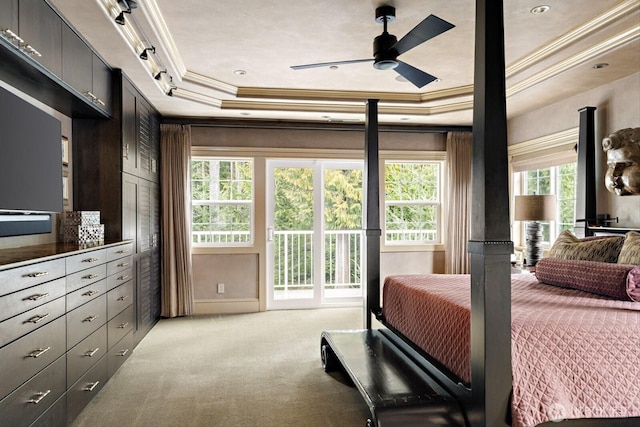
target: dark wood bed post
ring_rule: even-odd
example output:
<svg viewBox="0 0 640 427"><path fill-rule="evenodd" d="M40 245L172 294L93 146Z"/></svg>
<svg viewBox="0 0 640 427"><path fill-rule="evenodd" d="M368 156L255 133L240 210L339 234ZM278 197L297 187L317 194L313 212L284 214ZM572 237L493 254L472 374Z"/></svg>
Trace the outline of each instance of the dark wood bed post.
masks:
<svg viewBox="0 0 640 427"><path fill-rule="evenodd" d="M580 115L579 124L578 159L577 160L577 185L584 185L584 192L576 188L576 202L574 232L577 237L587 237L593 235L593 231L589 229L588 220L596 220L596 198L595 155L595 113L596 107L585 107L579 110Z"/></svg>
<svg viewBox="0 0 640 427"><path fill-rule="evenodd" d="M381 311L380 306L380 242L381 230L380 226L379 163L378 118L378 99L369 99L366 104L365 141L365 166L364 186L367 190L365 197L365 224L366 254L366 288L364 309L365 313L365 329L371 329L373 317Z"/></svg>
<svg viewBox="0 0 640 427"><path fill-rule="evenodd" d="M507 426L505 415L510 412L509 398L512 385L511 360L511 300L510 255L513 251L513 243L510 238L506 109L503 8L502 0L476 0L475 64L474 88L471 237L468 246L471 262L471 391L472 407L468 414L472 426Z"/></svg>

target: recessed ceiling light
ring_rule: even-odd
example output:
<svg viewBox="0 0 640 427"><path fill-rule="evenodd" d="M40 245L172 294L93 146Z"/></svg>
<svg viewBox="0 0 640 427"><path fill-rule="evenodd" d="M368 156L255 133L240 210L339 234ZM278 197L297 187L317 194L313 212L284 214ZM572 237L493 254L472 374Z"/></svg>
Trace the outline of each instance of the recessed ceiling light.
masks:
<svg viewBox="0 0 640 427"><path fill-rule="evenodd" d="M399 82L408 82L408 80L404 77L401 75L399 75L395 77L395 80Z"/></svg>
<svg viewBox="0 0 640 427"><path fill-rule="evenodd" d="M607 63L598 63L593 66L594 69L600 69L608 67L610 65Z"/></svg>
<svg viewBox="0 0 640 427"><path fill-rule="evenodd" d="M339 67L335 65L333 65L328 68L331 70L335 70L339 69Z"/></svg>
<svg viewBox="0 0 640 427"><path fill-rule="evenodd" d="M432 82L434 83L438 83L442 81L442 80L441 78L437 78Z"/></svg>
<svg viewBox="0 0 640 427"><path fill-rule="evenodd" d="M405 121L407 121L411 119L408 117L401 117L400 120Z"/></svg>
<svg viewBox="0 0 640 427"><path fill-rule="evenodd" d="M550 10L550 6L548 5L540 5L531 9L530 12L534 14L542 14Z"/></svg>
<svg viewBox="0 0 640 427"><path fill-rule="evenodd" d="M239 69L234 71L234 74L239 75L246 75L248 71Z"/></svg>
<svg viewBox="0 0 640 427"><path fill-rule="evenodd" d="M244 116L248 116L252 114L248 112L241 112L240 114Z"/></svg>

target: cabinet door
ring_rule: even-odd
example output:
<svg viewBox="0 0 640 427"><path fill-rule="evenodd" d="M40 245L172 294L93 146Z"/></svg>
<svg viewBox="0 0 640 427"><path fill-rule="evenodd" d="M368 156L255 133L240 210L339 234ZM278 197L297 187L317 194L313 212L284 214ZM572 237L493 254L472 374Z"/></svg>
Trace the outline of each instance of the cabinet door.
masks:
<svg viewBox="0 0 640 427"><path fill-rule="evenodd" d="M137 175L138 165L137 130L137 116L136 93L134 88L124 82L123 86L122 101L122 154L123 158L122 169L125 172Z"/></svg>
<svg viewBox="0 0 640 427"><path fill-rule="evenodd" d="M20 36L24 41L29 46L40 54L40 56L31 51L32 58L41 64L48 70L60 78L62 75L62 20L49 6L44 0L24 0L19 2L19 20ZM26 48L25 52L30 53L29 48Z"/></svg>
<svg viewBox="0 0 640 427"><path fill-rule="evenodd" d="M18 0L4 0L0 2L0 31L3 31L2 37L10 37L4 33L5 30L9 30L17 35L19 34L18 11Z"/></svg>
<svg viewBox="0 0 640 427"><path fill-rule="evenodd" d="M152 112L150 116L150 177L149 179L157 183L160 181L160 118L159 114Z"/></svg>
<svg viewBox="0 0 640 427"><path fill-rule="evenodd" d="M128 174L124 173L122 179L122 195L123 199L122 204L122 240L134 240L134 248L137 246L135 242L137 241L138 231L137 213L138 209L138 178Z"/></svg>
<svg viewBox="0 0 640 427"><path fill-rule="evenodd" d="M83 95L89 101L93 103L94 99L91 97L93 88L92 75L92 51L76 33L65 24L62 29L62 40L63 44L62 57L62 79Z"/></svg>
<svg viewBox="0 0 640 427"><path fill-rule="evenodd" d="M94 53L92 53L93 88L93 92L97 99L97 104L108 113L112 115L113 108L112 85L112 76L111 69Z"/></svg>
<svg viewBox="0 0 640 427"><path fill-rule="evenodd" d="M151 176L151 108L144 98L140 97L137 100L138 126L138 143L139 165L139 176L149 180Z"/></svg>

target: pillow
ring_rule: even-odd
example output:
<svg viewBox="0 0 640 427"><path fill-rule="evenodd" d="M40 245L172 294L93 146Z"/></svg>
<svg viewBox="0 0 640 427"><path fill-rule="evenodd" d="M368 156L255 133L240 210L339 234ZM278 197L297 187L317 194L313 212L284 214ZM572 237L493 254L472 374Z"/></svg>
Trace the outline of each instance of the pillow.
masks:
<svg viewBox="0 0 640 427"><path fill-rule="evenodd" d="M583 260L566 260L554 258L542 258L536 265L535 275L539 282L552 285L575 289L595 294L602 295L624 301L640 301L640 267L613 263L587 261Z"/></svg>
<svg viewBox="0 0 640 427"><path fill-rule="evenodd" d="M557 238L550 250L550 257L555 258L569 260L583 260L588 261L616 263L623 244L625 240L625 236L606 236L594 239L580 239L575 236L568 230L564 230Z"/></svg>
<svg viewBox="0 0 640 427"><path fill-rule="evenodd" d="M621 264L637 265L640 266L640 233L634 231L630 231L625 235L625 239L618 258L618 263Z"/></svg>

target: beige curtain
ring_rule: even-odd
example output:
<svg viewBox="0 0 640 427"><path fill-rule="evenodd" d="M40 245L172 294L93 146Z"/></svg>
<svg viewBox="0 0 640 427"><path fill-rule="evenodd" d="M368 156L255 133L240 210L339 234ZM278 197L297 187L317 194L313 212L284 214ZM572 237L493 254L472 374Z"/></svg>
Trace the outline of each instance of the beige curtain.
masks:
<svg viewBox="0 0 640 427"><path fill-rule="evenodd" d="M162 248L162 305L161 316L170 317L190 315L194 312L190 230L190 182L189 178L191 141L190 130L189 126L162 124L161 129L161 168L162 190L162 227L163 231Z"/></svg>
<svg viewBox="0 0 640 427"><path fill-rule="evenodd" d="M448 180L447 215L445 239L445 270L447 274L464 274L469 273L469 257L467 251L467 243L470 237L471 182L472 148L472 132L448 132L446 143Z"/></svg>

